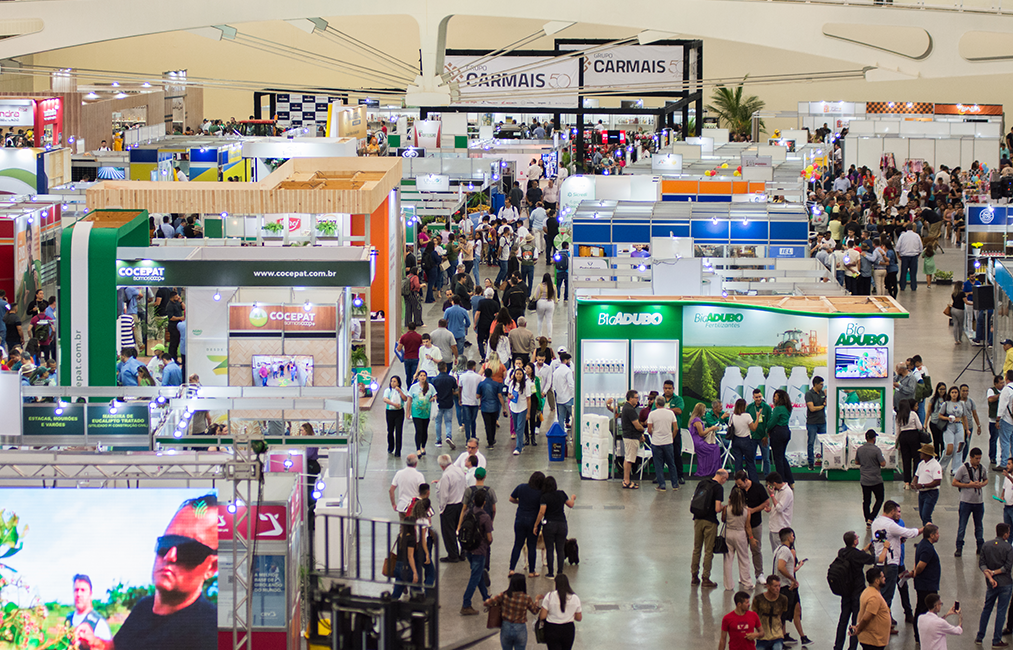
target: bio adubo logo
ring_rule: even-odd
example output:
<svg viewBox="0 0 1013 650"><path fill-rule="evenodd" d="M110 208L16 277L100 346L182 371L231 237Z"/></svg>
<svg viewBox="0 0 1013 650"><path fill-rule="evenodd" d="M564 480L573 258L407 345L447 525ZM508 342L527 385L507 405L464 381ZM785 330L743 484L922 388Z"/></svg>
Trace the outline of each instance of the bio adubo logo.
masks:
<svg viewBox="0 0 1013 650"><path fill-rule="evenodd" d="M606 313L600 313L598 319L598 325L660 325L663 320L663 314L656 312L649 312L631 313L619 312L614 315Z"/></svg>
<svg viewBox="0 0 1013 650"><path fill-rule="evenodd" d="M845 331L838 337L835 346L881 346L886 345L889 341L889 337L886 333L874 334L866 334L863 326L853 323L849 323L846 327Z"/></svg>

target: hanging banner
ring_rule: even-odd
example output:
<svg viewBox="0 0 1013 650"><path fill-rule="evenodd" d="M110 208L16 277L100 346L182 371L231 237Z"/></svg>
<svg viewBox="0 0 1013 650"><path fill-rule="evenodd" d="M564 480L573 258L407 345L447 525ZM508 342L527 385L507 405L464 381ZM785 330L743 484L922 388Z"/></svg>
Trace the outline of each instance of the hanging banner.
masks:
<svg viewBox="0 0 1013 650"><path fill-rule="evenodd" d="M60 407L56 403L43 405L27 405L22 410L22 434L27 437L46 436L85 436L85 406L77 404Z"/></svg>
<svg viewBox="0 0 1013 650"><path fill-rule="evenodd" d="M632 45L613 48L583 56L583 86L623 86L639 84L666 83L679 84L683 83L683 45ZM561 45L559 49L570 49L577 50L589 47L580 45ZM651 88L644 91L659 91L663 88Z"/></svg>
<svg viewBox="0 0 1013 650"><path fill-rule="evenodd" d="M8 100L0 102L0 126L34 126L35 114L35 100Z"/></svg>
<svg viewBox="0 0 1013 650"><path fill-rule="evenodd" d="M447 55L445 59L445 72L450 75L450 81L459 85L455 89L460 95L454 99L454 104L496 107L512 106L572 108L578 106L577 91L579 76L579 63L576 58L558 60L548 56L500 56L485 61L473 67L467 67L479 57L471 56ZM484 99L482 95L501 95L496 98ZM515 98L501 96L513 93L517 94Z"/></svg>
<svg viewBox="0 0 1013 650"><path fill-rule="evenodd" d="M228 342L226 338L188 338L186 362L188 373L198 375L202 386L228 386Z"/></svg>
<svg viewBox="0 0 1013 650"><path fill-rule="evenodd" d="M229 307L229 331L234 332L262 332L267 331L304 332L329 332L333 334L336 329L336 307L332 305L310 305L307 309L305 305L234 305Z"/></svg>
<svg viewBox="0 0 1013 650"><path fill-rule="evenodd" d="M148 436L150 432L149 425L149 408L147 403L139 404L126 404L119 406L116 413L112 413L108 404L88 405L86 414L87 426L87 433L91 436Z"/></svg>
<svg viewBox="0 0 1013 650"><path fill-rule="evenodd" d="M163 261L143 260L128 261L119 259L116 264L116 285L127 286L244 287L337 286L369 286L371 282L370 275L370 263L364 260L348 261L344 260L322 261L230 261L226 264L218 261L192 260L167 260ZM80 224L75 224L75 235Z"/></svg>

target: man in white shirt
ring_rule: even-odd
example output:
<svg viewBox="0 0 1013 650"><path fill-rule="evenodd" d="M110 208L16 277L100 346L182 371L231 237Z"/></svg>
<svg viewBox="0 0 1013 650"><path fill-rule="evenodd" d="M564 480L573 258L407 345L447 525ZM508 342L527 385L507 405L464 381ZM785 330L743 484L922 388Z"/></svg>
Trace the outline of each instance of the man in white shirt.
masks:
<svg viewBox="0 0 1013 650"><path fill-rule="evenodd" d="M899 571L900 551L903 541L921 535L924 528L908 528L900 526L897 522L901 517L900 505L891 499L884 504L882 513L873 522L871 528L875 553L877 557L882 554L884 538L890 542L887 552L887 559L884 568L885 583L881 591L888 606L892 605L892 600L896 588Z"/></svg>
<svg viewBox="0 0 1013 650"><path fill-rule="evenodd" d="M938 500L939 490L942 480L942 471L940 463L935 458L936 454L932 442L920 446L920 456L921 460L916 468L915 475L911 484L912 489L918 490L918 509L923 525L931 522L933 511Z"/></svg>
<svg viewBox="0 0 1013 650"><path fill-rule="evenodd" d="M764 510L771 514L768 520L769 526L768 530L772 549L776 548L781 544L780 533L782 529L791 527L793 508L793 491L777 472L771 472L766 479L767 487L770 500Z"/></svg>
<svg viewBox="0 0 1013 650"><path fill-rule="evenodd" d="M482 453L478 451L478 442L477 438L473 438L467 441L466 451L462 453L454 463L455 465L463 470L466 470L465 462L468 456L476 456L479 462L479 466L484 468L488 465L485 457Z"/></svg>
<svg viewBox="0 0 1013 650"><path fill-rule="evenodd" d="M435 377L438 373L438 363L443 360L441 349L433 345L431 334L425 333L422 336L422 345L419 349L419 364L416 373L424 371L429 378ZM448 329L447 333L452 337Z"/></svg>
<svg viewBox="0 0 1013 650"><path fill-rule="evenodd" d="M440 515L441 531L447 556L439 559L442 562L452 563L464 561L459 548L456 532L461 513L464 492L467 486L465 472L460 468L454 465L449 455L443 454L438 457L438 462L443 472L442 477L437 481L438 495L438 504Z"/></svg>
<svg viewBox="0 0 1013 650"><path fill-rule="evenodd" d="M909 272L912 291L917 291L917 271L918 261L923 249L921 238L915 233L913 224L908 224L905 231L897 238L895 249L896 254L900 257L900 269L899 284L901 290L905 290Z"/></svg>
<svg viewBox="0 0 1013 650"><path fill-rule="evenodd" d="M654 459L657 483L656 491L666 492L664 468L668 467L674 490L678 490L678 478L679 474L676 465L674 445L674 436L678 429L678 425L675 414L668 406L667 400L662 396L657 396L655 407L649 414L647 420L647 430L651 437L650 441Z"/></svg>
<svg viewBox="0 0 1013 650"><path fill-rule="evenodd" d="M1011 443L1013 443L1013 370L1007 370L1006 375L1006 384L1000 392L997 413L997 423L999 431L1000 461L1004 462L1011 457Z"/></svg>
<svg viewBox="0 0 1013 650"><path fill-rule="evenodd" d="M464 413L464 429L466 442L473 438L477 439L476 423L480 405L480 399L478 393L478 386L484 378L475 371L476 365L475 360L468 360L466 366L467 370L458 379L461 405Z"/></svg>
<svg viewBox="0 0 1013 650"><path fill-rule="evenodd" d="M552 384L555 395L557 410L557 420L565 428L570 418L574 404L575 388L574 373L570 365L571 355L564 351L559 353L559 364L552 373Z"/></svg>
<svg viewBox="0 0 1013 650"><path fill-rule="evenodd" d="M950 608L945 616L939 615L942 610L942 601L938 594L929 594L926 598L926 605L929 610L918 618L918 625L921 650L947 650L947 635L962 635L962 612L956 608L956 604ZM954 626L947 622L945 618L954 615L958 616L958 624Z"/></svg>
<svg viewBox="0 0 1013 650"><path fill-rule="evenodd" d="M536 160L533 159L527 170L527 181L538 180L541 178L542 171Z"/></svg>
<svg viewBox="0 0 1013 650"><path fill-rule="evenodd" d="M545 402L554 412L554 398L550 399L550 394L552 390L552 372L549 365L545 363L544 355L535 355L535 372L536 376L539 380L542 394L545 396Z"/></svg>
<svg viewBox="0 0 1013 650"><path fill-rule="evenodd" d="M547 214L542 202L540 200L531 211L529 217L531 228L531 232L535 238L535 246L540 251L545 250L544 230L547 219Z"/></svg>
<svg viewBox="0 0 1013 650"><path fill-rule="evenodd" d="M396 473L393 478L389 493L392 508L402 516L413 498L417 498L420 493L419 487L425 483L424 475L417 470L418 456L413 452L406 457L406 467Z"/></svg>
<svg viewBox="0 0 1013 650"><path fill-rule="evenodd" d="M510 199L506 197L504 206L500 208L497 216L501 219L505 220L508 224L512 224L520 217L516 207L511 205Z"/></svg>

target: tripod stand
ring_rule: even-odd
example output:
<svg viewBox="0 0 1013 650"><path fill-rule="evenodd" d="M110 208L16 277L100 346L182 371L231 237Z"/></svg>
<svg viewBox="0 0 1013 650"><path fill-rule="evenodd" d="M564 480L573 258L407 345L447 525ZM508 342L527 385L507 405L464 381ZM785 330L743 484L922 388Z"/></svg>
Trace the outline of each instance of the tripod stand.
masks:
<svg viewBox="0 0 1013 650"><path fill-rule="evenodd" d="M962 375L969 370L983 372L987 371L985 367L987 362L988 369L994 377L995 374L994 367L990 356L987 352L989 345L983 345L954 380L953 383L956 384ZM971 366L980 355L981 357L981 368L971 368Z"/></svg>

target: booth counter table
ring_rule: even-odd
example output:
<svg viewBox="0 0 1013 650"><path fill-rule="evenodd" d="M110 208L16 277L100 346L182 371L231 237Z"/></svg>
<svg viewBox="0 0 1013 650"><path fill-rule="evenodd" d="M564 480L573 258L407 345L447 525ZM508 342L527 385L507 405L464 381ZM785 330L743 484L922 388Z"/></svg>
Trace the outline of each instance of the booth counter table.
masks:
<svg viewBox="0 0 1013 650"><path fill-rule="evenodd" d="M728 411L740 397L750 401L754 389L759 389L769 404L778 388L787 391L793 407L789 424L793 435L788 450L789 459L806 454L805 395L815 375L825 378L827 428L832 432L865 431L868 427L892 435L892 419L883 415L893 413L893 343L895 323L909 314L890 297L809 297L783 296L731 297L580 297L577 299L574 356L576 391L574 436L577 461L582 462L581 425L584 415L609 415L605 403L610 398L621 401L629 388L639 391L642 404L650 390L663 391L664 381L672 381L685 403L680 420L685 436L693 407L702 402L708 410L715 399ZM684 449L693 448L685 440Z"/></svg>

